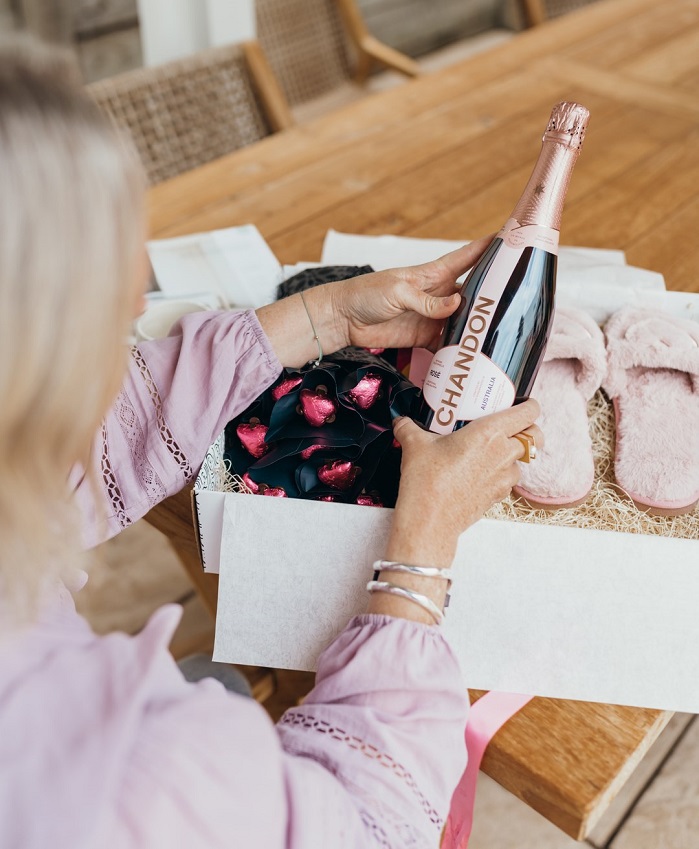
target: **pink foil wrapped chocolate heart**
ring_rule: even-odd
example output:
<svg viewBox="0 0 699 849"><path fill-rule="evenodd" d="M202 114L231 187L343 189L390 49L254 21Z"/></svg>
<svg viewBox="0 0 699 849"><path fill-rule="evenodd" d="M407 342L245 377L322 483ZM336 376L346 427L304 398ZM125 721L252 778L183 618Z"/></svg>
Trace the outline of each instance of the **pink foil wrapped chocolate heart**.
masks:
<svg viewBox="0 0 699 849"><path fill-rule="evenodd" d="M353 465L351 461L343 460L336 460L320 467L317 472L319 481L327 486L340 490L347 490L352 486L361 470L359 467Z"/></svg>
<svg viewBox="0 0 699 849"><path fill-rule="evenodd" d="M318 501L329 502L336 502L336 497L331 495L327 495L325 496L321 496L317 499Z"/></svg>
<svg viewBox="0 0 699 849"><path fill-rule="evenodd" d="M251 478L247 472L242 475L242 480L245 485L253 494L257 494L259 491L259 485Z"/></svg>
<svg viewBox="0 0 699 849"><path fill-rule="evenodd" d="M382 507L384 506L380 499L378 497L368 494L362 494L357 497L356 502L359 505L365 506Z"/></svg>
<svg viewBox="0 0 699 849"><path fill-rule="evenodd" d="M337 407L337 403L323 392L318 390L302 389L300 393L300 407L302 412L308 423L315 427L319 427L327 423L334 421Z"/></svg>
<svg viewBox="0 0 699 849"><path fill-rule="evenodd" d="M321 444L312 444L306 448L301 451L301 457L306 460L310 458L315 452L322 449L328 446Z"/></svg>
<svg viewBox="0 0 699 849"><path fill-rule="evenodd" d="M258 422L255 423L251 422L246 424L239 424L236 429L237 435L243 447L254 457L258 459L265 455L269 451L270 446L264 442L268 427Z"/></svg>
<svg viewBox="0 0 699 849"><path fill-rule="evenodd" d="M293 377L284 380L277 386L272 389L272 396L276 402L282 397L286 395L292 391L302 383L302 377Z"/></svg>
<svg viewBox="0 0 699 849"><path fill-rule="evenodd" d="M351 401L363 410L367 410L374 404L378 397L381 386L381 378L376 375L369 373L364 376L348 394Z"/></svg>
<svg viewBox="0 0 699 849"><path fill-rule="evenodd" d="M288 497L286 491L281 487L268 487L261 493L265 496L276 497L280 497L284 498Z"/></svg>

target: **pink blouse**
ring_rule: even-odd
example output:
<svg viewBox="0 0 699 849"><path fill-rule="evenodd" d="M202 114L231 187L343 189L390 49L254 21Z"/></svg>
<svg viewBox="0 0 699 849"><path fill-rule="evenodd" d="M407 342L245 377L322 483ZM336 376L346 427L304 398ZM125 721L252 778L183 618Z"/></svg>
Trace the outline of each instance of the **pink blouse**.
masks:
<svg viewBox="0 0 699 849"><path fill-rule="evenodd" d="M437 628L371 614L354 618L320 659L315 687L301 706L288 711L276 727L256 702L228 692L215 680L185 683L167 648L182 611L173 604L156 611L141 634L97 636L76 612L71 595L62 585L36 625L0 643L0 846L4 849L156 849L235 847L306 849L437 846L452 792L467 762L463 738L468 702L457 660ZM143 516L157 502L181 489L195 474L210 443L226 424L275 379L282 368L252 311L243 313L199 313L186 317L168 339L143 344L133 351L127 380L100 432L97 445L108 518L99 528L88 484L76 474L77 495L86 518L86 541L93 544Z"/></svg>

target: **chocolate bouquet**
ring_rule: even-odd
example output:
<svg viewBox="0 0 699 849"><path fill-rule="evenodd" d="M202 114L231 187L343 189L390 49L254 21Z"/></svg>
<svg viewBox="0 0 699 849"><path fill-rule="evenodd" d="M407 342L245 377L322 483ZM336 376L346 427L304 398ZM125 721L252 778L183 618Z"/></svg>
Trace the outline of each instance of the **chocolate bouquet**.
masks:
<svg viewBox="0 0 699 849"><path fill-rule="evenodd" d="M225 452L233 473L239 475L251 493L268 496L301 498L376 506L394 506L397 497L400 469L400 447L393 437L391 420L398 415L415 415L420 391L398 371L402 352L346 348L332 356L324 358L319 365L296 370L285 369L276 382L225 428ZM305 271L285 283L284 295L328 280L328 269L314 270L323 272L322 279ZM350 277L359 270L343 268L332 272Z"/></svg>

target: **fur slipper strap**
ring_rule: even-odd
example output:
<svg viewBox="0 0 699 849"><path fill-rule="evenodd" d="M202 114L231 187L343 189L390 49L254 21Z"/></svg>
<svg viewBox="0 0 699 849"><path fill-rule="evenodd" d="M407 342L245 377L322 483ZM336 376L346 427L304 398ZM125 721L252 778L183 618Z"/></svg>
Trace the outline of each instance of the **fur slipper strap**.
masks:
<svg viewBox="0 0 699 849"><path fill-rule="evenodd" d="M612 397L618 396L626 386L626 370L636 367L670 369L687 373L692 377L693 392L699 392L699 323L646 309L624 308L611 317L606 326L608 357L608 373L604 387Z"/></svg>
<svg viewBox="0 0 699 849"><path fill-rule="evenodd" d="M578 388L586 400L590 399L601 384L606 372L606 355L603 334L596 322L585 312L569 308L558 307L555 314L553 326L544 358L545 362L558 359L578 360L579 364L576 377Z"/></svg>

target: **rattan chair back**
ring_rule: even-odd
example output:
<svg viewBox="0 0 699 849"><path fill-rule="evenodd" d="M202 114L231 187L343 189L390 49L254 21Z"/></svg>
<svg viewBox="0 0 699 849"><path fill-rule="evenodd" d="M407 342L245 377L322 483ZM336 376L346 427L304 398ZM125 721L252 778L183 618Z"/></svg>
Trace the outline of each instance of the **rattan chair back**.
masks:
<svg viewBox="0 0 699 849"><path fill-rule="evenodd" d="M88 92L98 105L133 137L151 184L157 183L259 140L272 132L260 95L252 79L243 48L236 45L210 49L187 58L156 67L133 71L89 85Z"/></svg>
<svg viewBox="0 0 699 849"><path fill-rule="evenodd" d="M543 0L543 4L546 12L547 18L551 19L561 16L593 2L597 2L597 0Z"/></svg>
<svg viewBox="0 0 699 849"><path fill-rule="evenodd" d="M350 79L353 59L343 23L334 0L256 0L257 37L291 106L309 101L345 83Z"/></svg>
<svg viewBox="0 0 699 849"><path fill-rule="evenodd" d="M547 20L559 17L598 0L519 0L527 25L532 26L542 23Z"/></svg>

